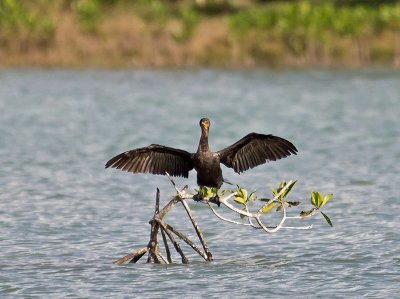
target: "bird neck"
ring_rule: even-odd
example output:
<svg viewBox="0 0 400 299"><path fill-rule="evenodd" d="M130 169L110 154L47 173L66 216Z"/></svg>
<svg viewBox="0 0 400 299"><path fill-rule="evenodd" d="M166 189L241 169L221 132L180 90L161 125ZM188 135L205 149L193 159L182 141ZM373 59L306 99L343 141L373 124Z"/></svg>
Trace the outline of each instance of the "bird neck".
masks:
<svg viewBox="0 0 400 299"><path fill-rule="evenodd" d="M198 152L206 152L210 150L209 148L208 139L208 130L202 128L202 131L198 148Z"/></svg>

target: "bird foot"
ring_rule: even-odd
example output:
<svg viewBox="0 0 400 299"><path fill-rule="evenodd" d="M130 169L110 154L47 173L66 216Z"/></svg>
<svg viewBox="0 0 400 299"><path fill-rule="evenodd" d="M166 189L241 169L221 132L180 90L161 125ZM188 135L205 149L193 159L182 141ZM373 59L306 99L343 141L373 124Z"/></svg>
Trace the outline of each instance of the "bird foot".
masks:
<svg viewBox="0 0 400 299"><path fill-rule="evenodd" d="M193 200L199 202L203 201L204 199L201 195L200 193L193 195Z"/></svg>
<svg viewBox="0 0 400 299"><path fill-rule="evenodd" d="M220 207L220 202L219 197L220 196L216 195L208 199L209 202L219 205L217 206ZM193 195L193 200L199 202L201 202L205 200L205 199L200 193Z"/></svg>
<svg viewBox="0 0 400 299"><path fill-rule="evenodd" d="M219 196L217 194L216 195L210 198L209 200L210 202L218 205L219 208L221 203L221 201L220 203Z"/></svg>

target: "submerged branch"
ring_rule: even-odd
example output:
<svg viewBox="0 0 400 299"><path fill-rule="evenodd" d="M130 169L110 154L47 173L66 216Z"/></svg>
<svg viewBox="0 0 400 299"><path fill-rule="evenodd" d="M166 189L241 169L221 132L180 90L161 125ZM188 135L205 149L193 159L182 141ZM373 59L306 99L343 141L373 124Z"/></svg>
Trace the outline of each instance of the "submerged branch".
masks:
<svg viewBox="0 0 400 299"><path fill-rule="evenodd" d="M162 252L158 252L157 254L159 258L161 258L162 261L166 264L170 264L170 262L160 253Z"/></svg>
<svg viewBox="0 0 400 299"><path fill-rule="evenodd" d="M149 254L147 262L160 263L159 259L158 258L159 248L158 239L159 225L158 223L154 221L150 221L151 227L150 240L148 244ZM153 219L156 217L159 212L160 192L158 188L157 187L156 198L155 210L154 214Z"/></svg>
<svg viewBox="0 0 400 299"><path fill-rule="evenodd" d="M210 261L212 260L212 254L210 250L202 232L199 227L199 226L195 220L193 215L185 199L182 199L181 201L188 215L197 234L200 241L207 256L207 260Z"/></svg>
<svg viewBox="0 0 400 299"><path fill-rule="evenodd" d="M114 262L115 264L120 265L121 265L129 261L131 263L136 263L146 252L147 254L148 248L146 247L143 248L138 250L119 259Z"/></svg>
<svg viewBox="0 0 400 299"><path fill-rule="evenodd" d="M207 256L198 246L187 237L183 234L170 225L165 223L166 228L176 235L189 245L192 248L201 256L202 256L206 261L208 257Z"/></svg>
<svg viewBox="0 0 400 299"><path fill-rule="evenodd" d="M167 259L169 263L172 263L172 259L171 254L168 243L164 230L162 228L161 233L163 239L165 250L167 255Z"/></svg>
<svg viewBox="0 0 400 299"><path fill-rule="evenodd" d="M180 254L181 258L183 264L187 264L190 262L184 254L179 244L176 240L172 234L166 227L162 222L159 222L159 223L161 227L167 235L169 239L170 239L174 246L177 252Z"/></svg>

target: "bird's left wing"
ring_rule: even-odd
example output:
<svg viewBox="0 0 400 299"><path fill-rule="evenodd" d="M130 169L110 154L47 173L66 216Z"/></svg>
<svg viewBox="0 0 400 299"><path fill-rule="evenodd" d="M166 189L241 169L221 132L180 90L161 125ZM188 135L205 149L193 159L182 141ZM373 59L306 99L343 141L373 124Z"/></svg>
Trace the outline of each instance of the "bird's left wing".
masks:
<svg viewBox="0 0 400 299"><path fill-rule="evenodd" d="M163 175L167 172L172 176L182 176L187 178L189 171L194 168L192 154L186 151L155 144L149 146L124 152L114 157L107 162L105 166L106 168L111 167L134 173L144 173L159 174Z"/></svg>
<svg viewBox="0 0 400 299"><path fill-rule="evenodd" d="M297 153L297 149L292 143L285 139L276 136L253 133L250 133L232 145L216 153L220 156L220 161L226 166L234 169L235 172L240 173L249 169L265 163L269 161L274 161Z"/></svg>

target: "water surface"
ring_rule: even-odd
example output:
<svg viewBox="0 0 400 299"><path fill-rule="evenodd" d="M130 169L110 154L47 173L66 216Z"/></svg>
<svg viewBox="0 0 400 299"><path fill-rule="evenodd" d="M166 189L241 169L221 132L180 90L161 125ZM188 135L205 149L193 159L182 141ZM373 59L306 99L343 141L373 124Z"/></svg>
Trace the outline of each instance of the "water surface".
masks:
<svg viewBox="0 0 400 299"><path fill-rule="evenodd" d="M400 226L398 221L400 170L400 72L384 70L338 71L154 71L150 70L122 71L88 70L78 71L21 69L0 71L0 274L0 297L63 297L164 298L168 296L195 298L318 296L359 297L393 297L397 295L400 270ZM164 176L136 175L103 167L106 160L123 151L157 142L194 152L197 147L199 135L198 119L209 116L212 123L210 140L211 148L217 150L231 144L250 132L271 133L291 140L299 150L299 155L256 168L241 175L223 168L226 179L267 196L281 180L298 179L291 199L304 201L304 209L308 207L309 190L334 193L334 197L324 210L335 223L331 229L320 215L299 224L314 224L313 230L302 231L282 230L273 235L218 221L204 204L190 203L211 247L215 261L210 263L203 262L185 246L191 265L137 265L115 266L112 261L147 244L156 188L161 188L162 204L166 203L174 191ZM182 211L171 212L168 221L194 237ZM176 179L177 184L196 187L194 174L187 179Z"/></svg>

